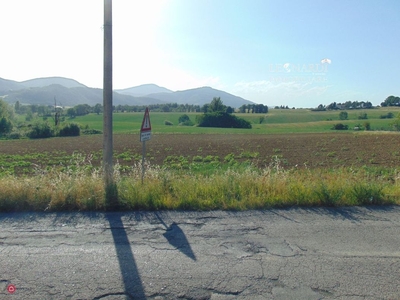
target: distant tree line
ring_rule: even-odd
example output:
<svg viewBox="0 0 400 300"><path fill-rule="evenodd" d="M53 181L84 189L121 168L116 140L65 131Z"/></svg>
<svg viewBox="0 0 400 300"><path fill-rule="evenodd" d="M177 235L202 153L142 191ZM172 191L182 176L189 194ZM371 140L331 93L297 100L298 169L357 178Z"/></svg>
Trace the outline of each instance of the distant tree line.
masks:
<svg viewBox="0 0 400 300"><path fill-rule="evenodd" d="M287 106L281 105L279 106L275 106L274 109L290 109L289 106L285 105ZM296 109L294 107L291 109Z"/></svg>
<svg viewBox="0 0 400 300"><path fill-rule="evenodd" d="M162 104L140 105L119 105L113 106L113 112L144 112L147 106L152 112L202 112L206 108L208 104L202 107L199 105L193 105L183 104L172 103L168 104ZM41 117L50 116L54 113L54 109L55 109L53 105L39 105L35 104L29 105L21 105L18 100L15 104L14 109L17 114L25 115L30 114L36 114ZM97 105L91 106L87 104L79 104L73 107L68 108L64 113L70 117L82 116L90 113L94 113L99 114L103 112L103 106L98 103Z"/></svg>
<svg viewBox="0 0 400 300"><path fill-rule="evenodd" d="M204 113L214 111L215 108L210 108L210 103L204 104L203 106L186 104L169 103L165 104L135 105L113 105L113 112L144 112L147 106L153 112L181 112L185 113L194 112L202 112ZM18 100L15 105L15 112L18 114L22 114L31 115L36 114L41 117L51 116L54 112L54 106L50 105L39 105L35 104L31 105L21 105ZM99 114L103 112L103 107L100 103L93 106L86 104L80 104L73 107L67 108L64 114L71 118L78 116L82 116L91 113ZM236 110L233 107L224 105L222 110L230 114L235 112L246 113L268 113L268 106L261 104L245 104Z"/></svg>
<svg viewBox="0 0 400 300"><path fill-rule="evenodd" d="M374 108L371 102L367 101L366 102L362 101L347 101L343 103L338 103L334 102L327 105L320 104L315 108L311 110L315 111L338 110L362 109L369 109ZM400 97L395 96L391 95L386 98L380 105L383 107L394 106L400 106Z"/></svg>
<svg viewBox="0 0 400 300"><path fill-rule="evenodd" d="M268 106L261 104L244 104L239 108L239 112L242 113L259 113L264 114L268 113Z"/></svg>
<svg viewBox="0 0 400 300"><path fill-rule="evenodd" d="M343 103L338 103L334 102L327 105L319 104L317 108L312 109L312 111L317 111L336 110L341 110L362 109L369 109L373 108L373 106L371 102L367 101L368 102L360 101L362 102L356 101L347 101Z"/></svg>

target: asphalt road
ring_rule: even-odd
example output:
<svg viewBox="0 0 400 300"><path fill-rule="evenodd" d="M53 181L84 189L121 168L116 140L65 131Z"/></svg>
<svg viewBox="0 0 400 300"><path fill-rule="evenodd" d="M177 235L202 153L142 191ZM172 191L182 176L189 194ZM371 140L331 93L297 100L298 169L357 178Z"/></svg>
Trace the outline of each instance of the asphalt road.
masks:
<svg viewBox="0 0 400 300"><path fill-rule="evenodd" d="M336 299L400 299L400 207L385 207L348 208L336 209L298 209L234 212L155 212L99 213L34 213L0 214L0 299L102 299L106 300L125 299ZM15 286L15 291L12 295L6 289Z"/></svg>

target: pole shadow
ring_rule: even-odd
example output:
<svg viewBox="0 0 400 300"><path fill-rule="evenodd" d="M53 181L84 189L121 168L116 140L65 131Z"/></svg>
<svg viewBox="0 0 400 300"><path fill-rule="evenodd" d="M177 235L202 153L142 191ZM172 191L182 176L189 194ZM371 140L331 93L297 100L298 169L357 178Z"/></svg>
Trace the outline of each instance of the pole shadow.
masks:
<svg viewBox="0 0 400 300"><path fill-rule="evenodd" d="M179 226L179 225L174 222L169 226L167 226L163 219L161 217L156 211L155 215L157 218L163 225L166 229L166 231L163 235L171 245L187 256L191 259L195 261L196 261L196 257L186 237L186 236L182 230Z"/></svg>
<svg viewBox="0 0 400 300"><path fill-rule="evenodd" d="M117 256L125 289L125 294L132 299L146 299L145 293L137 266L131 247L127 234L122 221L122 215L119 213L106 213L106 219L108 220L113 238L115 246Z"/></svg>

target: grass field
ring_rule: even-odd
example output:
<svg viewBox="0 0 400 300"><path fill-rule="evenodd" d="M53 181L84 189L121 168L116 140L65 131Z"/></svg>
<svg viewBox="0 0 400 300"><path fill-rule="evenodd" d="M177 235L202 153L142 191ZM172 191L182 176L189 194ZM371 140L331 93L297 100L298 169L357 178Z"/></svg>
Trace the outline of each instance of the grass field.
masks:
<svg viewBox="0 0 400 300"><path fill-rule="evenodd" d="M350 129L366 121L370 123L372 130L391 130L390 124L393 119L381 119L380 116L392 112L396 117L400 112L400 108L382 108L363 110L352 110L348 111L348 120L339 120L339 111L328 111L316 112L306 109L272 109L266 114L235 114L249 121L253 124L253 129L238 129L206 128L179 126L178 121L179 117L185 113L170 113L150 112L152 128L153 133L174 133L197 134L234 133L269 134L323 132L331 131L332 126L337 123L342 123L348 125ZM115 113L113 116L113 129L115 133L135 133L139 132L144 113ZM90 114L85 116L76 118L73 120L83 126L87 125L91 128L99 130L103 130L103 115ZM362 113L366 113L369 118L365 120L361 120L357 117ZM187 113L191 120L195 122L195 117L200 113ZM165 120L171 121L174 125L168 126L164 124ZM263 118L261 125L260 118Z"/></svg>
<svg viewBox="0 0 400 300"><path fill-rule="evenodd" d="M339 121L339 112L312 112L308 110L271 110L260 125L260 115L240 114L254 124L252 129L232 129L187 127L177 125L180 113L150 113L153 138L146 143L146 175L143 185L140 180L142 147L138 134L144 113L114 113L114 151L115 177L121 209L232 209L236 210L294 206L324 206L400 204L400 133L392 131L381 131L390 128L391 119L380 119L381 115L391 112L397 116L398 108L380 109L349 112L349 120ZM101 168L102 154L102 135L30 140L0 140L0 211L21 211L102 210L106 208ZM344 123L352 127L364 121L370 122L373 131L335 131L330 129L334 123ZM102 115L91 114L74 120L84 126L102 130ZM363 112L367 113L368 120L358 120L358 115ZM165 120L172 121L173 126L164 125ZM188 114L193 121L196 114Z"/></svg>

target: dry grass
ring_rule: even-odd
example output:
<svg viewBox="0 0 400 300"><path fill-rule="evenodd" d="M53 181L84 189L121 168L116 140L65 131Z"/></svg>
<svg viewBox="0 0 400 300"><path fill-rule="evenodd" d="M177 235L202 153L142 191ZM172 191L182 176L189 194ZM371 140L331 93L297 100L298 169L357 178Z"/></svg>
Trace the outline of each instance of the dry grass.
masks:
<svg viewBox="0 0 400 300"><path fill-rule="evenodd" d="M206 175L189 170L179 171L147 166L145 180L141 183L141 165L134 165L127 175L121 176L119 172L115 171L115 181L117 185L120 210L232 210L265 209L275 207L302 206L335 206L400 204L400 173L396 170L361 168L356 169L342 168L332 170L298 168L284 169L279 159L275 158L268 167L261 169L248 165L238 165L225 169L217 169L211 174ZM99 170L80 162L75 166L61 172L55 169L46 172L37 170L37 176L27 177L8 176L0 178L0 211L82 211L105 210L105 201L103 179Z"/></svg>

